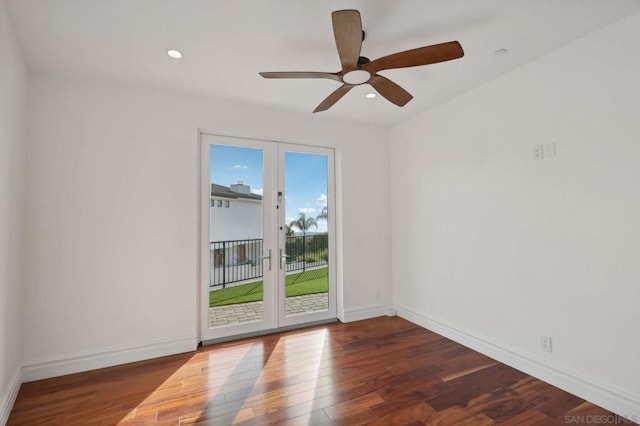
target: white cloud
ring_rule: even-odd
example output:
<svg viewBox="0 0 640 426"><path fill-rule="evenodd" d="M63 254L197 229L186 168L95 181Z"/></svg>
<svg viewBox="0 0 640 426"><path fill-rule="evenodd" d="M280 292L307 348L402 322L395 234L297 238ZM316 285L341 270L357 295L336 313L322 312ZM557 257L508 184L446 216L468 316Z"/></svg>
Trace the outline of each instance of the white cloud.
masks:
<svg viewBox="0 0 640 426"><path fill-rule="evenodd" d="M300 213L304 213L305 215L309 215L313 214L317 211L315 208L307 207L309 208L304 207L306 208L299 208L298 211Z"/></svg>
<svg viewBox="0 0 640 426"><path fill-rule="evenodd" d="M241 165L237 164L232 167L234 169L248 169L248 166L245 165Z"/></svg>
<svg viewBox="0 0 640 426"><path fill-rule="evenodd" d="M260 189L251 189L250 192L254 194L262 196L263 194L263 188L258 188Z"/></svg>
<svg viewBox="0 0 640 426"><path fill-rule="evenodd" d="M317 204L321 206L327 206L327 195L325 194L321 194L316 200Z"/></svg>

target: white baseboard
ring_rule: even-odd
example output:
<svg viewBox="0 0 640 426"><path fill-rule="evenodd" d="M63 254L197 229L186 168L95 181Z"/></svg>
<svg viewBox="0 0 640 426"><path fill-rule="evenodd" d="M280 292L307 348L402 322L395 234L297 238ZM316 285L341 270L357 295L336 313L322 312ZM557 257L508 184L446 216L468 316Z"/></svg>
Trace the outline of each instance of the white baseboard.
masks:
<svg viewBox="0 0 640 426"><path fill-rule="evenodd" d="M197 349L197 339L194 335L170 339L150 341L140 344L115 346L93 351L89 351L27 362L22 366L22 381L26 382L48 378L85 371L149 359L193 351Z"/></svg>
<svg viewBox="0 0 640 426"><path fill-rule="evenodd" d="M0 425L5 425L7 422L20 388L22 382L21 377L21 369L17 368L11 377L7 385L0 396Z"/></svg>
<svg viewBox="0 0 640 426"><path fill-rule="evenodd" d="M480 335L472 331L463 329L445 321L432 318L401 307L396 306L399 316L414 323L448 338L548 383L636 422L640 422L640 396L631 394L623 390L613 388L581 373L566 368L544 359L540 359L519 349L510 347L502 343Z"/></svg>
<svg viewBox="0 0 640 426"><path fill-rule="evenodd" d="M387 305L375 305L373 306L367 306L349 310L345 310L344 315L343 322L351 322L363 320L377 317L390 315L391 306Z"/></svg>

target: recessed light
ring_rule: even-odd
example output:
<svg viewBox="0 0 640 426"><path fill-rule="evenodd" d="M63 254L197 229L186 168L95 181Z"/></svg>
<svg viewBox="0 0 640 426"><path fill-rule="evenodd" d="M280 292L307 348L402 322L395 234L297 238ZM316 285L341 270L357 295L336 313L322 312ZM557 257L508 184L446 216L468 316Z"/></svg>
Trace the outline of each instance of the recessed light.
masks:
<svg viewBox="0 0 640 426"><path fill-rule="evenodd" d="M365 95L366 98L371 99L375 98L376 96L376 94L374 93L369 93Z"/></svg>
<svg viewBox="0 0 640 426"><path fill-rule="evenodd" d="M180 59L184 56L183 55L180 51L174 49L171 49L167 50L167 55L172 58L175 59Z"/></svg>
<svg viewBox="0 0 640 426"><path fill-rule="evenodd" d="M509 51L505 48L502 48L497 50L493 53L497 56L501 56L504 55Z"/></svg>

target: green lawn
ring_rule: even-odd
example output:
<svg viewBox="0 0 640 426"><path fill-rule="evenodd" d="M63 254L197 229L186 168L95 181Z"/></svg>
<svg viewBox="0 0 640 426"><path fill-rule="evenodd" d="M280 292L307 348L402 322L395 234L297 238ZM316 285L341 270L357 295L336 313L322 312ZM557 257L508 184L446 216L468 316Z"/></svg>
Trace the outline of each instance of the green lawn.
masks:
<svg viewBox="0 0 640 426"><path fill-rule="evenodd" d="M292 274L286 276L286 297L328 292L328 286L327 267L323 268ZM261 301L263 297L263 280L253 282L210 292L210 307L250 302L257 301Z"/></svg>

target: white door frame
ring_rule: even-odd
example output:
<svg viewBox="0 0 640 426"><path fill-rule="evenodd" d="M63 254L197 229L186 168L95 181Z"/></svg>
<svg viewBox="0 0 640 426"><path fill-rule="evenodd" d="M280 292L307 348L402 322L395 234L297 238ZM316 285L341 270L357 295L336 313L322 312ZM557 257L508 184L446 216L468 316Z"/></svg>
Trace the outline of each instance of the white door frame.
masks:
<svg viewBox="0 0 640 426"><path fill-rule="evenodd" d="M286 307L285 293L286 268L279 269L278 288L279 292L277 298L279 302L278 307L278 326L285 327L337 318L336 295L337 290L335 224L335 176L334 149L328 148L282 143L278 143L278 190L285 194L285 153L290 152L320 155L327 155L327 171L328 243L328 281L329 285L328 310L287 316L285 311ZM279 214L278 220L279 240L278 247L285 248L285 232L280 229L286 224L285 210L286 197L282 197L282 205L278 210Z"/></svg>
<svg viewBox="0 0 640 426"><path fill-rule="evenodd" d="M250 334L257 334L281 328L328 320L337 319L337 272L335 209L336 198L335 191L335 153L333 148L311 146L200 133L200 248L199 337L201 341L224 339ZM209 328L210 231L209 226L210 190L210 148L211 144L261 149L263 153L264 174L263 187L263 256L267 256L269 247L273 247L271 251L271 271L268 270L268 259L263 260L263 320L221 327ZM326 155L328 163L328 224L329 246L329 303L328 310L296 315L286 316L285 307L285 280L286 268L281 269L278 248L285 247L285 232L279 228L284 228L285 218L284 197L282 206L278 208L278 192L284 193L284 155L286 151L313 154Z"/></svg>
<svg viewBox="0 0 640 426"><path fill-rule="evenodd" d="M232 336L247 334L275 328L277 324L277 306L273 298L264 296L275 292L276 281L277 277L275 258L272 253L271 263L272 269L268 270L269 259L263 259L263 316L262 321L247 322L221 327L209 328L209 290L210 262L210 231L209 227L210 189L210 145L221 145L260 149L263 153L263 227L263 246L266 252L267 247L275 245L275 215L267 213L275 211L275 199L274 195L277 181L277 174L274 167L267 167L267 164L275 164L277 153L276 145L263 141L206 134L201 134L201 149L200 184L201 188L200 201L200 233L200 337L201 341L226 338ZM269 252L261 254L265 257Z"/></svg>

